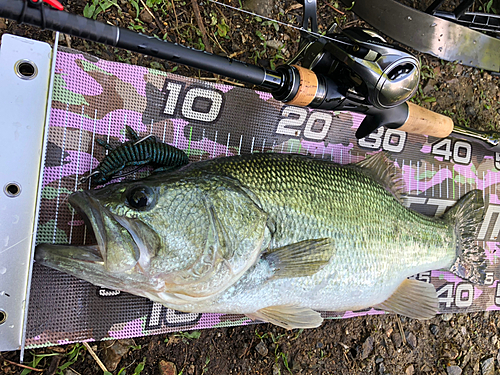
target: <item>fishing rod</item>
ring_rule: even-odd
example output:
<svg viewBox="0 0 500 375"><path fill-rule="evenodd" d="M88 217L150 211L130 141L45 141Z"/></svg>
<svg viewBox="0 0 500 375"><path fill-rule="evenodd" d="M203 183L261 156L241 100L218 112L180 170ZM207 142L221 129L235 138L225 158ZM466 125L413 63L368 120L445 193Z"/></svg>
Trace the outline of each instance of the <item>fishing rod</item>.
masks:
<svg viewBox="0 0 500 375"><path fill-rule="evenodd" d="M419 79L419 64L415 57L386 43L381 36L372 31L354 28L337 33L332 27L324 37L308 33L304 27L299 53L292 61L303 66L288 64L282 65L272 70L198 50L66 12L50 8L40 0L0 0L0 17L67 34L85 39L163 59L239 80L270 91L274 98L287 104L329 110L346 110L367 115L356 132L356 138L363 138L381 126L398 129L412 133L426 134L442 138L450 134L453 129L452 119L406 101L417 91ZM317 31L315 0L304 2L304 25L311 22L313 31Z"/></svg>

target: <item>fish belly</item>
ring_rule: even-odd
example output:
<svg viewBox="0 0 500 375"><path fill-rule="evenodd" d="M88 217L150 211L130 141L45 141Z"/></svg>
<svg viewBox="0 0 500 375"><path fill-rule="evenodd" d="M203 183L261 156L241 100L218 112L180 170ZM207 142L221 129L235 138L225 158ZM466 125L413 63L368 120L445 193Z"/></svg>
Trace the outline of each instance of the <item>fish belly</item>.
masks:
<svg viewBox="0 0 500 375"><path fill-rule="evenodd" d="M273 279L269 265L262 261L250 270L234 285L218 298L206 311L217 312L250 313L269 306L290 305L302 306L321 311L335 311L358 310L374 306L386 300L408 276L431 269L437 269L450 266L455 256L444 251L433 259L423 259L420 264L403 263L394 260L389 261L384 257L367 261L365 257L359 257L347 254L339 254L339 259L335 259L315 274L311 276L277 279ZM404 247L398 257L404 258Z"/></svg>

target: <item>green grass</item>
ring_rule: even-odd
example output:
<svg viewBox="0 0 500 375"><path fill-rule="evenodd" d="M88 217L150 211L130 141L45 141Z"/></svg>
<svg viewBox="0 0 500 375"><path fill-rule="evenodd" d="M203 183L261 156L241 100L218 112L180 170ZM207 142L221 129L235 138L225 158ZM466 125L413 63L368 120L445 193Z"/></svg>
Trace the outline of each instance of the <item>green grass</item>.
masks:
<svg viewBox="0 0 500 375"><path fill-rule="evenodd" d="M84 6L83 14L86 18L90 18L95 19L101 13L105 11L109 8L114 5L115 6L119 9L121 10L117 3L115 1L107 0L89 0L89 1L85 7ZM135 0L130 0L131 2Z"/></svg>
<svg viewBox="0 0 500 375"><path fill-rule="evenodd" d="M41 365L42 368L47 366L49 363L48 358L56 356L62 356L60 363L55 373L57 375L64 375L65 370L76 362L84 348L82 344L79 343L74 345L67 353L61 353L57 352L41 354L37 354L34 352L32 352L33 358L27 365L34 368L38 368L37 366ZM34 371L29 369L24 369L21 373L21 375L25 375L29 374Z"/></svg>

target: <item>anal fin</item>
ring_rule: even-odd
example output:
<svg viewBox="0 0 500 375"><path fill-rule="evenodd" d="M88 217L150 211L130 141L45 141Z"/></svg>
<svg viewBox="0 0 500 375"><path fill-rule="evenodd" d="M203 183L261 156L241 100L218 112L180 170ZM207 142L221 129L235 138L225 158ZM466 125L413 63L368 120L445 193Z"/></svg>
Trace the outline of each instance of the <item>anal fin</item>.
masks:
<svg viewBox="0 0 500 375"><path fill-rule="evenodd" d="M264 258L275 271L272 277L274 279L278 278L297 277L309 276L314 274L319 271L322 267L328 263L334 252L333 244L333 240L329 238L306 240L271 250Z"/></svg>
<svg viewBox="0 0 500 375"><path fill-rule="evenodd" d="M281 305L277 306L272 306L261 309L253 313L244 314L252 320L260 320L271 323L286 329L303 328L315 328L321 325L323 321L323 319L319 313L311 309L292 305Z"/></svg>
<svg viewBox="0 0 500 375"><path fill-rule="evenodd" d="M405 279L391 296L385 301L373 307L395 313L415 319L425 320L433 318L436 314L438 310L438 300L435 288L432 284L415 280Z"/></svg>

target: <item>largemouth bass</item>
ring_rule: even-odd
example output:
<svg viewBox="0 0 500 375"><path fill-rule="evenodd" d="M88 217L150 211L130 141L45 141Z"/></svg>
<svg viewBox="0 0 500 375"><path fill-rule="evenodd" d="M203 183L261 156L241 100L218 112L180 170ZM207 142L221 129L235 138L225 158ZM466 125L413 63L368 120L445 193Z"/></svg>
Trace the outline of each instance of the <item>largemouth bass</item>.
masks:
<svg viewBox="0 0 500 375"><path fill-rule="evenodd" d="M257 154L215 159L190 164L173 172L155 174L141 180L112 184L100 189L73 193L68 199L95 232L98 246L38 245L35 261L101 286L143 296L177 310L188 312L239 313L288 328L316 327L323 321L318 311L344 311L375 307L414 318L425 319L433 317L438 308L436 292L432 284L406 279L412 275L429 270L446 268L476 284L484 281L485 258L483 249L475 245L475 232L484 215L482 192L477 190L470 192L440 218L431 218L407 209L399 202L404 186L399 169L391 164L384 154L380 153L359 163L345 166L297 155L275 154Z"/></svg>

